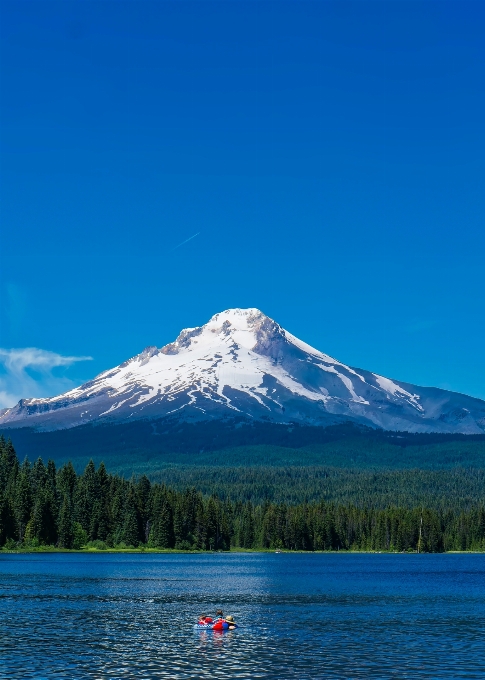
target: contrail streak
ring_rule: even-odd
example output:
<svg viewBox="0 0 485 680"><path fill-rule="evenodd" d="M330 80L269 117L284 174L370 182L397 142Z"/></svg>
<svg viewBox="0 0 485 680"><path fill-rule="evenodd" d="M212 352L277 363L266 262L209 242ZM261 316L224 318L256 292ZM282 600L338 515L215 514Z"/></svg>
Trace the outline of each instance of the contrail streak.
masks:
<svg viewBox="0 0 485 680"><path fill-rule="evenodd" d="M199 232L194 235L190 237L170 250L169 252L173 252L176 249L182 246L188 242L193 239L201 233Z"/></svg>

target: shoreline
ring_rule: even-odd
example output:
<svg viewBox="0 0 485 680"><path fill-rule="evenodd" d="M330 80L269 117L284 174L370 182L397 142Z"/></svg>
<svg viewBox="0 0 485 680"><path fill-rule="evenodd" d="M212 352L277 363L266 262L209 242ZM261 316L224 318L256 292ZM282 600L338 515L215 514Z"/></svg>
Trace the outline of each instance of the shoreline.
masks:
<svg viewBox="0 0 485 680"><path fill-rule="evenodd" d="M0 549L0 556L8 554L166 554L189 555L246 554L287 554L318 555L330 554L337 555L341 554L364 555L418 555L473 554L480 555L485 554L485 551L472 550L468 551L459 551L455 550L439 552L395 551L349 550L336 550L314 551L274 549L252 549L236 548L226 551L188 550L145 548L112 548L100 549L96 548L76 549L66 549L47 546L39 547L11 549L7 550L3 548Z"/></svg>

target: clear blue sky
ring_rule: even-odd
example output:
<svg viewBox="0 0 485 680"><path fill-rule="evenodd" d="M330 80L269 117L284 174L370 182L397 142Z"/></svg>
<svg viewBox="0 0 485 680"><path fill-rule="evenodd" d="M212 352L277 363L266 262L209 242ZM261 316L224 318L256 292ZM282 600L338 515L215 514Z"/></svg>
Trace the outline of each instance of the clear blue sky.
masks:
<svg viewBox="0 0 485 680"><path fill-rule="evenodd" d="M1 1L1 211L0 348L38 348L44 362L4 352L0 384L0 407L20 395L48 394L89 378L150 346L172 341L182 327L202 324L215 313L230 307L258 307L300 338L349 364L413 383L440 386L485 398L485 3L479 1L233 2ZM74 362L53 358L45 352L71 357L91 355L92 361Z"/></svg>

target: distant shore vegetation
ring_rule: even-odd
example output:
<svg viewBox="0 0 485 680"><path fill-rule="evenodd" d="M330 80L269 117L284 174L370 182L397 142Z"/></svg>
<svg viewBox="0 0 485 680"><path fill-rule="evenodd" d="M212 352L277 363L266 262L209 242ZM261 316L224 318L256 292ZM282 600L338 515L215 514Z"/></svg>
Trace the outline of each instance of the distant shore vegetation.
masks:
<svg viewBox="0 0 485 680"><path fill-rule="evenodd" d="M145 475L130 479L108 473L102 462L97 468L91 460L82 474L78 474L70 462L57 469L52 459L45 464L40 457L33 464L26 458L21 464L11 442L0 437L0 547L4 550L179 550L222 550L361 551L437 552L485 550L485 506L483 501L477 500L465 507L450 494L437 506L414 505L409 497L407 504L376 506L369 487L360 502L345 503L333 501L301 498L296 502L277 501L275 492L272 500L261 498L264 494L260 488L257 502L231 498L231 488L228 478L221 494L207 494L193 486L179 490L162 482L153 482Z"/></svg>

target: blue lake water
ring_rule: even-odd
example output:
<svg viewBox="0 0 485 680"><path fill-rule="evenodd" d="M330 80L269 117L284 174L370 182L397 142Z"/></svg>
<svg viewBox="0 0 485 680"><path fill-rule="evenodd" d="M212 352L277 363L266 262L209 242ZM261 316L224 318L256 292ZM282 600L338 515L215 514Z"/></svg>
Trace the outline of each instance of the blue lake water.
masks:
<svg viewBox="0 0 485 680"><path fill-rule="evenodd" d="M0 675L1 679L154 678L300 678L485 678L485 555L225 554L184 555L72 554L0 555ZM220 606L240 624L239 630L220 634L193 630L198 614L212 614Z"/></svg>

